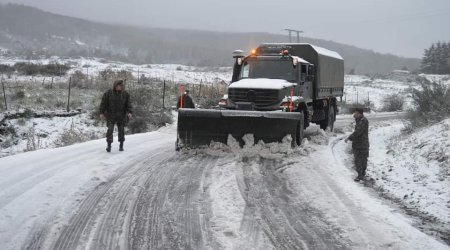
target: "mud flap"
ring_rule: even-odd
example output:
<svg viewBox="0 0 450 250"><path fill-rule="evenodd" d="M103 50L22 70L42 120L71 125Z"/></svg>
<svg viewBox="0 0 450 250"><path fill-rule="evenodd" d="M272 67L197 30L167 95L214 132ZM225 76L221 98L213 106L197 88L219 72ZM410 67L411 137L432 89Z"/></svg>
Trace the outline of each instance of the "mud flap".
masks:
<svg viewBox="0 0 450 250"><path fill-rule="evenodd" d="M220 110L180 109L178 113L177 142L177 146L181 148L193 148L205 145L209 145L212 141L217 142L227 143L229 133L242 144L242 137L246 134L253 134L255 138L255 143L261 140L267 143L274 142L280 142L287 135L291 135L294 141L296 135L299 122L303 120L301 113L294 112L268 111L270 112L256 111Z"/></svg>

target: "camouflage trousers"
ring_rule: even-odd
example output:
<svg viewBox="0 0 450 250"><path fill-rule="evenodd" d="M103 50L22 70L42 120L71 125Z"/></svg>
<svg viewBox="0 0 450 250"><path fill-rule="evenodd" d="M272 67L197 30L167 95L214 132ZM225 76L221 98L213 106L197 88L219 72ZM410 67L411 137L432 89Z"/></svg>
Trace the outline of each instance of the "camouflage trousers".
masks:
<svg viewBox="0 0 450 250"><path fill-rule="evenodd" d="M354 162L356 170L358 174L358 178L361 179L363 179L366 173L368 157L369 155L369 150L367 149L353 149L354 158Z"/></svg>
<svg viewBox="0 0 450 250"><path fill-rule="evenodd" d="M121 142L125 141L125 123L124 119L108 119L107 124L107 130L106 139L108 143L112 143L113 141L113 137L114 127L117 123L118 133L118 141Z"/></svg>

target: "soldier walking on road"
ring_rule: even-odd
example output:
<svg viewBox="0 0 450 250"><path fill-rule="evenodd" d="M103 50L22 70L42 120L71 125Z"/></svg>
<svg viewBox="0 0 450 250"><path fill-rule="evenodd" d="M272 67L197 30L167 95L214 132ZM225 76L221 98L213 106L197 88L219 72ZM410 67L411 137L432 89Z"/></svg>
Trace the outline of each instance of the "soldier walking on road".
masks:
<svg viewBox="0 0 450 250"><path fill-rule="evenodd" d="M363 109L357 108L352 116L356 119L355 131L344 141L347 142L348 140L352 141L352 146L354 157L354 161L355 165L358 175L354 180L358 182L364 179L366 171L367 165L367 161L369 154L369 141L368 132L369 122L365 117L363 113Z"/></svg>
<svg viewBox="0 0 450 250"><path fill-rule="evenodd" d="M117 124L118 130L118 139L120 143L119 151L123 151L123 144L125 140L125 134L124 129L128 118L129 120L132 116L132 108L130 100L130 96L127 91L124 90L124 80L115 80L113 86L113 88L105 92L103 95L100 107L100 119L103 120L106 118L108 127L106 137L107 142L107 146L106 151L109 152L111 151L111 145L113 141L113 133L115 124Z"/></svg>

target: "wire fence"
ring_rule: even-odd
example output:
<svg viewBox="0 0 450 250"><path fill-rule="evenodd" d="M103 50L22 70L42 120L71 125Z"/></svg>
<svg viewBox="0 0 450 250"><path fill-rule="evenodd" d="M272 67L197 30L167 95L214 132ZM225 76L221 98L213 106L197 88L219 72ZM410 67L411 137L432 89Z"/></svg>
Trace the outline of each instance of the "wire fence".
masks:
<svg viewBox="0 0 450 250"><path fill-rule="evenodd" d="M361 104L374 102L373 101L374 96L373 95L371 100L371 95L369 91L355 91L357 92L348 93L344 93L344 94L342 97L342 101L343 103L354 104Z"/></svg>
<svg viewBox="0 0 450 250"><path fill-rule="evenodd" d="M0 88L1 94L0 110L37 109L45 109L50 110L65 109L69 110L73 109L94 110L98 107L103 93L112 87L113 81L117 79L126 79L126 88L132 95L144 95L148 97L147 101L151 103L147 108L156 109L166 109L176 106L177 100L180 95L180 87L184 84L184 88L190 90L190 94L199 105L205 107L216 106L219 100L227 91L227 85L224 81L210 82L201 80L199 83L190 83L176 82L171 79L165 79L160 77L140 75L136 78L129 72L110 72L106 75L101 73L95 75L87 73L83 74L76 72L69 76L55 76L51 77L45 76L30 76L2 75L0 78L1 84ZM143 103L136 103L137 106Z"/></svg>

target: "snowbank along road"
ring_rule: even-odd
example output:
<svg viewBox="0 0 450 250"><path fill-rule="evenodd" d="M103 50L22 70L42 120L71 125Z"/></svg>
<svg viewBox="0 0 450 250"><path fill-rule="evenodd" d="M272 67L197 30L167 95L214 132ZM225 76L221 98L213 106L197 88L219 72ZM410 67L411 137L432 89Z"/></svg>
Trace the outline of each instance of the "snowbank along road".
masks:
<svg viewBox="0 0 450 250"><path fill-rule="evenodd" d="M104 152L105 140L93 141L68 147L30 152L0 159L0 244L2 249L251 249L450 249L447 245L411 226L413 221L388 202L380 199L372 190L353 181L354 173L335 148L338 144L343 147L342 134L325 133L314 127L307 131L308 138L300 148L291 149L289 141L277 144L257 144L239 149L235 141L230 139L228 145L214 145L206 149L175 152L174 147L176 129L171 125L156 132L127 137L125 152L118 152L116 143L111 154ZM347 126L351 119L343 118L336 126ZM252 139L249 135L245 140L251 143Z"/></svg>

